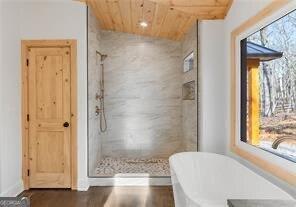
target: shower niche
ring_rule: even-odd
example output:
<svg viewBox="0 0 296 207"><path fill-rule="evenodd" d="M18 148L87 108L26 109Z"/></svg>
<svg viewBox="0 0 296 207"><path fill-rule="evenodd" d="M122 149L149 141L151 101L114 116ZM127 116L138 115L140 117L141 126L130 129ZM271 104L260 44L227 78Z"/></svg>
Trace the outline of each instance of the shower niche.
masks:
<svg viewBox="0 0 296 207"><path fill-rule="evenodd" d="M195 81L189 81L191 82L184 83L182 89L182 94L183 100L194 100L195 98Z"/></svg>
<svg viewBox="0 0 296 207"><path fill-rule="evenodd" d="M89 177L113 177L128 176L135 177L165 177L170 176L168 159L172 154L185 151L197 151L197 98L185 102L182 96L183 84L192 81L197 82L197 24L194 25L183 41L177 41L103 30L99 27L99 23L90 9L88 15L88 173ZM183 73L183 61L190 51L194 51L194 68L186 73ZM197 97L197 84L194 92Z"/></svg>

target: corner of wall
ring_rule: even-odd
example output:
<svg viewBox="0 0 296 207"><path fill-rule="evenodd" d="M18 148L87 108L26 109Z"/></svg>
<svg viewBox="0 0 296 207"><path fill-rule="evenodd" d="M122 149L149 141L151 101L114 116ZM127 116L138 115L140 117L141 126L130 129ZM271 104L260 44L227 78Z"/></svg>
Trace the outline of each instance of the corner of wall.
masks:
<svg viewBox="0 0 296 207"><path fill-rule="evenodd" d="M225 117L227 117L227 110L224 110L228 107L227 102L227 94L228 88L226 87L227 81L227 77L225 73L227 69L225 66L225 53L224 49L226 45L224 40L225 36L224 32L225 28L225 24L224 20L204 20L200 21L199 28L200 37L199 38L200 55L199 59L200 63L199 71L200 87L200 131L200 151L217 153L222 154L226 153L227 131L225 125Z"/></svg>
<svg viewBox="0 0 296 207"><path fill-rule="evenodd" d="M78 179L78 183L77 188L78 191L88 191L88 190L90 186L88 180L88 178L84 178L82 179Z"/></svg>
<svg viewBox="0 0 296 207"><path fill-rule="evenodd" d="M10 186L12 187L6 188L8 189L2 192L0 192L0 197L15 197L20 194L20 193L24 191L24 188L22 180L20 180L13 185Z"/></svg>
<svg viewBox="0 0 296 207"><path fill-rule="evenodd" d="M296 190L295 186L293 186L281 180L275 176L269 173L258 167L252 163L247 160L242 158L230 151L226 154L229 156L233 158L245 166L271 182L275 185L282 189L288 193L293 197L296 199Z"/></svg>

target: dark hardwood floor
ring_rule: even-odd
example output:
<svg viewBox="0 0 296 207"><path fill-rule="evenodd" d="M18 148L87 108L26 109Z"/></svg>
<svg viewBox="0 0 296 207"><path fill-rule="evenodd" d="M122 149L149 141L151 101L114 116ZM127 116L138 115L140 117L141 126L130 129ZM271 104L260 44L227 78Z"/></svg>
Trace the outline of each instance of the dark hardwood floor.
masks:
<svg viewBox="0 0 296 207"><path fill-rule="evenodd" d="M174 205L173 194L172 187L168 186L164 186L162 187L92 187L86 192L80 192L68 190L33 190L25 191L22 196L30 197L31 207L173 207Z"/></svg>

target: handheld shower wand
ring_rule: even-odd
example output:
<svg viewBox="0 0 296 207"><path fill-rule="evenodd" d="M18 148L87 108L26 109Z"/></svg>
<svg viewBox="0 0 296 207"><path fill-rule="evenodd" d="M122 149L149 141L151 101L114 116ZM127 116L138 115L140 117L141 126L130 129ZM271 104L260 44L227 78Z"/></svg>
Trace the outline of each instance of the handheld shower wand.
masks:
<svg viewBox="0 0 296 207"><path fill-rule="evenodd" d="M104 86L105 86L104 79L104 62L103 62L107 57L107 55L103 54L98 51L96 51L96 54L100 56L100 62L101 60L100 67L101 71L100 80L100 95L97 94L96 96L96 100L99 100L100 104L100 107L96 106L96 112L100 117L100 130L101 132L105 132L107 129L107 123L105 114L104 97L105 97L104 92L105 91Z"/></svg>

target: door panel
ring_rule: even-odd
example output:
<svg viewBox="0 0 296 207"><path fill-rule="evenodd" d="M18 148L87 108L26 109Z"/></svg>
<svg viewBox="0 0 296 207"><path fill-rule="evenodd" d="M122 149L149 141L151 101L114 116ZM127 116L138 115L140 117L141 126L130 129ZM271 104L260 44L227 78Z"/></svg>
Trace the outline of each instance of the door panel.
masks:
<svg viewBox="0 0 296 207"><path fill-rule="evenodd" d="M70 132L71 124L68 128L63 126L64 122L70 122L70 97L70 49L67 47L49 47L47 48L30 48L29 51L29 101L29 114L30 118L29 125L29 158L30 176L29 180L31 188L71 188L70 156Z"/></svg>
<svg viewBox="0 0 296 207"><path fill-rule="evenodd" d="M63 96L61 88L62 88L62 84L63 72L59 70L62 66L62 62L63 60L62 56L38 56L36 61L37 65L37 86L36 90L37 94L37 104L38 108L37 113L37 118L40 120L52 119L54 120L63 118L63 107L62 96Z"/></svg>
<svg viewBox="0 0 296 207"><path fill-rule="evenodd" d="M36 154L37 160L36 167L38 172L45 173L63 173L64 169L63 164L64 164L64 160L60 158L62 158L64 154L64 148L63 150L64 142L64 133L60 131L54 132L43 131L39 131L37 134L37 145ZM46 160L46 162L43 161Z"/></svg>

